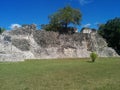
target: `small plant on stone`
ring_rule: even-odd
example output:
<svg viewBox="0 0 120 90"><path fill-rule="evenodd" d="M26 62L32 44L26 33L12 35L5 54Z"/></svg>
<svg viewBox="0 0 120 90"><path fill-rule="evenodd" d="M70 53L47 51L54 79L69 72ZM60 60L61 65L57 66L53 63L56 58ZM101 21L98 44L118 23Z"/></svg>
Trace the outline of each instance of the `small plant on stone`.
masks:
<svg viewBox="0 0 120 90"><path fill-rule="evenodd" d="M97 53L93 52L90 54L90 57L93 63L94 61L95 63L95 59L96 60L98 56Z"/></svg>

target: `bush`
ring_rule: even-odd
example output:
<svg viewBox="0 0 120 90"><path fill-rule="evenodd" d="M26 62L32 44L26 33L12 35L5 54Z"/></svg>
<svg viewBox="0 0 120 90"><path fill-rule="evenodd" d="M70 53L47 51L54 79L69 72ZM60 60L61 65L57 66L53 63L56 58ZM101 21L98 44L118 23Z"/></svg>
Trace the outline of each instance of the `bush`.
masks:
<svg viewBox="0 0 120 90"><path fill-rule="evenodd" d="M104 24L101 24L99 28L98 33L104 37L102 38L105 38L108 44L108 46L114 48L119 55L120 55L120 17L116 17L116 18L109 20Z"/></svg>
<svg viewBox="0 0 120 90"><path fill-rule="evenodd" d="M2 34L6 29L1 27L0 28L0 34Z"/></svg>
<svg viewBox="0 0 120 90"><path fill-rule="evenodd" d="M92 61L92 62L96 62L95 61L98 56L95 52L92 52L90 55L90 57Z"/></svg>

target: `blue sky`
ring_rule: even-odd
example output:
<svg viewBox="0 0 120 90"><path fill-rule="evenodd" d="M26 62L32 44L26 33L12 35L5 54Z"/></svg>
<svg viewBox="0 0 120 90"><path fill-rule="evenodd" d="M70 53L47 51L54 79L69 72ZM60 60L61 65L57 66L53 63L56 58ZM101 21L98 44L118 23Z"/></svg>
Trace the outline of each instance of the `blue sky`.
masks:
<svg viewBox="0 0 120 90"><path fill-rule="evenodd" d="M67 5L69 4L70 5L74 8L79 8L83 16L82 19L81 26L78 28L82 28L84 26L90 27L92 28L96 28L96 24L99 23L104 23L108 20L116 17L120 17L120 0L1 0L0 9L0 26L4 27L8 29L10 29L10 26L16 24L21 24L19 25L26 24L30 24L34 23L38 25L42 24L46 24L49 22L48 17L48 15L50 15L55 12L60 8L62 8Z"/></svg>

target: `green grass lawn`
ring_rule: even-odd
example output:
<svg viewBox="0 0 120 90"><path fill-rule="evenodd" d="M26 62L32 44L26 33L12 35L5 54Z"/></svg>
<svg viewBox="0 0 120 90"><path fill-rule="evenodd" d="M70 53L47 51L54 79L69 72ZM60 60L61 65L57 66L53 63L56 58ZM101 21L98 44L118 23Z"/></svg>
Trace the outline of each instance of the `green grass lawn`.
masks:
<svg viewBox="0 0 120 90"><path fill-rule="evenodd" d="M89 62L89 59L70 59L50 60L30 60L23 62L7 63L9 62L0 63L0 90L120 90L120 58L100 58L102 59L98 59L93 63Z"/></svg>

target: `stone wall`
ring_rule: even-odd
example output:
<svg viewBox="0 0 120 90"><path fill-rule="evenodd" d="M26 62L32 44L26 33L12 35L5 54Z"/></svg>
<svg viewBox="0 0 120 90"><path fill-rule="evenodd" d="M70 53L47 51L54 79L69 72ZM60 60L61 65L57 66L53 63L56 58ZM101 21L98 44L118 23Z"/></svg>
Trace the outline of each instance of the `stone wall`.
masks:
<svg viewBox="0 0 120 90"><path fill-rule="evenodd" d="M27 26L22 27L24 28L19 28L18 30L14 30L5 32L1 35L0 36L0 61L23 61L26 59L39 59L58 58L80 58L89 57L90 53L93 51L97 52L100 57L105 57L118 56L118 55L115 51L115 50L107 46L107 44L105 40L100 36L96 33L95 34L91 33L90 34L78 33L72 34L70 35L60 34L56 32L52 32L46 31L36 30L35 27Z"/></svg>

